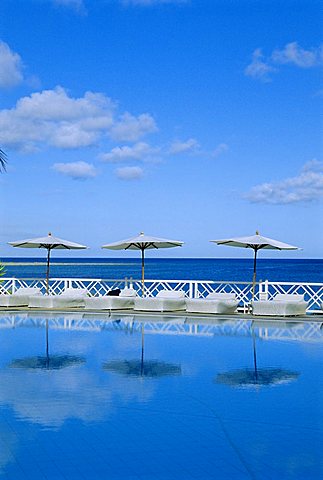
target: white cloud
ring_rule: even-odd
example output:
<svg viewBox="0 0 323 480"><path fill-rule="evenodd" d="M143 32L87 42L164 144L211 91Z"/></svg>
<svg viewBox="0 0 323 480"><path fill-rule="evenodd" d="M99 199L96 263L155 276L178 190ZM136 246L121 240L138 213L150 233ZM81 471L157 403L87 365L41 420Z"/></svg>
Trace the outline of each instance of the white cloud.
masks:
<svg viewBox="0 0 323 480"><path fill-rule="evenodd" d="M228 151L229 148L227 144L223 143L222 143L218 145L212 153L212 156L216 158L217 157Z"/></svg>
<svg viewBox="0 0 323 480"><path fill-rule="evenodd" d="M189 139L185 141L174 141L170 147L169 152L171 154L179 154L183 153L196 152L200 147L200 146L196 139L192 138Z"/></svg>
<svg viewBox="0 0 323 480"><path fill-rule="evenodd" d="M91 178L97 176L97 171L93 164L88 163L83 161L77 161L79 162L61 163L55 163L52 168L58 172L65 175L77 180Z"/></svg>
<svg viewBox="0 0 323 480"><path fill-rule="evenodd" d="M107 97L99 93L86 92L83 98L71 98L68 94L62 87L58 86L53 90L47 90L40 92L33 93L30 97L23 97L17 103L17 109L20 115L26 118L30 116L35 119L54 121L66 121L83 119L90 120L97 117L102 118L103 114L105 119L108 113L108 124L111 123L111 117L114 106L113 102Z"/></svg>
<svg viewBox="0 0 323 480"><path fill-rule="evenodd" d="M302 169L302 172L307 172L309 171L321 173L323 174L323 162L316 159L312 159L312 160L305 163Z"/></svg>
<svg viewBox="0 0 323 480"><path fill-rule="evenodd" d="M114 412L116 405L125 405L137 402L147 403L154 396L154 388L151 383L143 382L139 385L136 379L129 378L127 382L127 389L124 388L124 380L118 376L112 377L108 374L100 375L83 365L75 365L63 369L41 370L35 372L30 369L16 368L0 368L0 379L1 383L0 396L0 406L10 406L18 419L30 422L35 425L41 425L55 430L61 428L64 423L71 419L78 419L83 423L100 422ZM2 429L1 434L6 440L6 446L13 446L10 435ZM0 461L5 456L1 453L6 449L0 448ZM53 396L61 401L52 402ZM47 379L50 372L50 381Z"/></svg>
<svg viewBox="0 0 323 480"><path fill-rule="evenodd" d="M263 81L269 81L269 74L274 72L275 68L264 61L264 57L260 48L257 48L253 53L252 57L252 61L245 69L245 75L249 76L253 78L262 80Z"/></svg>
<svg viewBox="0 0 323 480"><path fill-rule="evenodd" d="M259 80L267 81L271 80L269 74L278 70L276 67L289 64L301 68L311 68L323 65L323 44L317 48L313 48L306 50L299 46L297 42L290 42L281 49L275 49L270 56L266 60L260 48L256 49L253 53L252 62L246 67L245 72L246 75Z"/></svg>
<svg viewBox="0 0 323 480"><path fill-rule="evenodd" d="M271 183L266 183L255 186L251 190L245 197L253 203L278 204L288 204L302 202L308 202L318 200L323 197L323 162L316 160L312 160L304 165L299 175L285 179L279 182Z"/></svg>
<svg viewBox="0 0 323 480"><path fill-rule="evenodd" d="M111 138L115 140L122 141L136 141L147 134L155 132L158 130L155 121L151 115L147 113L141 114L137 117L134 116L126 111L120 118L113 126L110 131Z"/></svg>
<svg viewBox="0 0 323 480"><path fill-rule="evenodd" d="M114 137L120 136L135 141L142 136L157 129L154 119L148 114L143 114L136 117L126 113L117 120L115 118L116 105L110 98L101 93L86 92L83 97L77 98L71 97L66 90L59 86L54 89L34 93L27 97L20 98L14 108L0 110L0 144L26 151L36 149L46 145L67 149L90 146L95 144L106 135Z"/></svg>
<svg viewBox="0 0 323 480"><path fill-rule="evenodd" d="M113 148L110 152L106 153L100 155L100 159L105 162L110 163L118 163L130 160L145 161L156 161L156 157L160 151L160 149L156 147L155 148L144 142L139 142L131 146L125 146L117 147Z"/></svg>
<svg viewBox="0 0 323 480"><path fill-rule="evenodd" d="M85 5L83 0L53 0L54 5L59 6L67 7L70 8L79 14L86 14L86 10Z"/></svg>
<svg viewBox="0 0 323 480"><path fill-rule="evenodd" d="M113 125L114 104L109 98L99 93L86 92L83 98L71 98L62 87L56 87L55 89L34 93L28 97L24 97L19 100L14 108L0 111L0 143L21 149L27 145L37 147L46 144L61 148L73 148L91 145L95 143L101 133Z"/></svg>
<svg viewBox="0 0 323 480"><path fill-rule="evenodd" d="M18 54L12 51L8 45L4 42L0 40L0 88L8 88L13 87L19 84L23 81L23 74L22 72L23 66L21 58Z"/></svg>
<svg viewBox="0 0 323 480"><path fill-rule="evenodd" d="M297 42L292 42L287 44L284 48L280 50L278 49L274 50L271 57L274 62L280 64L291 64L297 66L301 68L309 68L321 65L323 64L323 46L314 49L306 50L300 47Z"/></svg>
<svg viewBox="0 0 323 480"><path fill-rule="evenodd" d="M118 178L122 180L136 180L142 178L144 173L142 169L139 167L134 167L122 167L115 170L115 172Z"/></svg>

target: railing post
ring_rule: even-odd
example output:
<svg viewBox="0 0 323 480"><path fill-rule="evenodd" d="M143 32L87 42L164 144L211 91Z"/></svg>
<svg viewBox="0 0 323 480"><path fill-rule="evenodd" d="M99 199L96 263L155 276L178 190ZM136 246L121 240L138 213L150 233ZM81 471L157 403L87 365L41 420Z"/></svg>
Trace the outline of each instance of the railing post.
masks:
<svg viewBox="0 0 323 480"><path fill-rule="evenodd" d="M262 301L268 300L268 280L263 281L265 282L260 281L259 284L259 300Z"/></svg>
<svg viewBox="0 0 323 480"><path fill-rule="evenodd" d="M12 285L11 289L12 293L15 293L16 289L16 279L14 278L12 278Z"/></svg>
<svg viewBox="0 0 323 480"><path fill-rule="evenodd" d="M192 281L189 281L189 298L192 298L190 299L194 298L194 285Z"/></svg>

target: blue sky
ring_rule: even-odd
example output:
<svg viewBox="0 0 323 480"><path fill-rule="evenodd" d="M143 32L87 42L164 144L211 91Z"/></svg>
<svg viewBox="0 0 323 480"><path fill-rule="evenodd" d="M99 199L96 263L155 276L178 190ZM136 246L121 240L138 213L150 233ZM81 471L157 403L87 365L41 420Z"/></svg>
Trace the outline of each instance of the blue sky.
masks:
<svg viewBox="0 0 323 480"><path fill-rule="evenodd" d="M258 229L261 234L302 247L302 251L282 254L263 252L264 257L322 258L323 223L322 218L323 176L322 149L322 68L323 64L322 11L319 1L287 0L74 0L2 0L0 7L0 144L8 156L7 173L1 175L0 246L2 256L39 256L39 251L14 249L6 242L48 234L48 230L57 236L88 245L92 249L79 256L121 256L99 249L102 244L133 236L141 231L151 235L183 240L185 247L156 253L163 256L206 257L249 256L251 252L216 246L208 240L252 234Z"/></svg>

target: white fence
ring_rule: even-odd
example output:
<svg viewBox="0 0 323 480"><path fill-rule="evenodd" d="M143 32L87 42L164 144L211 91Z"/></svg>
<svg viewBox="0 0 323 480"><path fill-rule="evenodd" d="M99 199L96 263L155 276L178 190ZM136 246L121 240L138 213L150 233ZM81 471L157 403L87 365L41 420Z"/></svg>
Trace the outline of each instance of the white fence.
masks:
<svg viewBox="0 0 323 480"><path fill-rule="evenodd" d="M235 293L240 302L239 306L244 312L248 309L252 296L252 285L248 282L232 282L176 280L145 280L145 296L149 297L153 297L161 290L165 289L185 292L186 297L191 298L203 298L208 294L214 292L221 293L219 292ZM256 283L255 294L255 300L259 300L272 299L276 293L285 293L302 294L308 303L308 312L314 312L322 311L321 307L323 303L323 283L270 282L266 281ZM110 290L130 286L136 289L141 295L141 280L125 279L109 279L105 280L99 279L57 278L51 278L49 284L49 293L54 295L62 293L67 288L86 288L90 296L102 296L107 294ZM13 293L21 287L39 287L44 294L46 291L46 283L44 279L28 279L2 278L0 281L0 293Z"/></svg>

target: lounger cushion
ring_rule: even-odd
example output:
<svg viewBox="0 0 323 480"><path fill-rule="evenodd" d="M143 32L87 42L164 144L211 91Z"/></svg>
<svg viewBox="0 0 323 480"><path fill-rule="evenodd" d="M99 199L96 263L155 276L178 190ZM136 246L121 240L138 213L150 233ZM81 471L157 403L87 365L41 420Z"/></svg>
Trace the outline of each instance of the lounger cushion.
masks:
<svg viewBox="0 0 323 480"><path fill-rule="evenodd" d="M36 287L21 287L12 294L18 296L21 295L31 295L40 294L41 292L40 288Z"/></svg>
<svg viewBox="0 0 323 480"><path fill-rule="evenodd" d="M273 300L278 301L282 301L295 302L304 301L304 295L298 294L276 294L273 299Z"/></svg>
<svg viewBox="0 0 323 480"><path fill-rule="evenodd" d="M31 296L29 300L28 306L34 308L65 308L84 307L85 303L88 293L86 289L72 288L68 288L59 295L49 295Z"/></svg>
<svg viewBox="0 0 323 480"><path fill-rule="evenodd" d="M235 297L235 295L227 294L223 294L223 298L221 294L217 294L216 298L213 294L212 297L193 299L186 299L186 312L197 313L222 314L233 314L238 306L239 302ZM230 295L229 299L226 295Z"/></svg>
<svg viewBox="0 0 323 480"><path fill-rule="evenodd" d="M35 308L65 308L84 307L86 297L79 295L71 296L73 295L45 295L43 296L31 296L29 299L28 307Z"/></svg>
<svg viewBox="0 0 323 480"><path fill-rule="evenodd" d="M129 309L134 308L135 298L130 296L126 297L127 296L110 296L106 295L99 297L89 297L85 299L85 309L105 310L120 310Z"/></svg>
<svg viewBox="0 0 323 480"><path fill-rule="evenodd" d="M134 310L152 311L156 311L163 312L170 311L185 310L185 299L184 294L180 296L173 296L169 297L165 296L147 297L141 298L139 297L135 298L135 303Z"/></svg>
<svg viewBox="0 0 323 480"><path fill-rule="evenodd" d="M43 296L41 294L40 288L34 287L20 287L15 293L11 294L0 294L0 306L8 307L23 306L27 306L31 297L32 298L39 296Z"/></svg>
<svg viewBox="0 0 323 480"><path fill-rule="evenodd" d="M88 294L87 289L77 288L68 288L64 290L59 296L67 296L80 297L84 297L88 296Z"/></svg>
<svg viewBox="0 0 323 480"><path fill-rule="evenodd" d="M124 289L120 291L120 297L136 297L137 295L137 291L132 288L124 288Z"/></svg>
<svg viewBox="0 0 323 480"><path fill-rule="evenodd" d="M236 298L236 297L235 293L219 292L213 292L209 294L208 294L206 298L206 299L211 300L231 300Z"/></svg>
<svg viewBox="0 0 323 480"><path fill-rule="evenodd" d="M162 290L157 293L156 298L176 298L176 299L185 297L185 293L182 291L163 290Z"/></svg>
<svg viewBox="0 0 323 480"><path fill-rule="evenodd" d="M292 294L278 294L271 300L264 300L256 301L252 302L253 315L273 316L295 316L299 315L304 316L306 315L306 310L308 306L308 302L304 301L304 295Z"/></svg>

